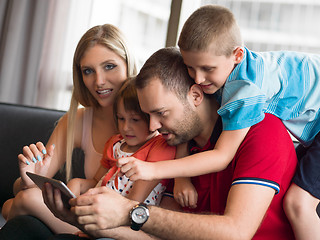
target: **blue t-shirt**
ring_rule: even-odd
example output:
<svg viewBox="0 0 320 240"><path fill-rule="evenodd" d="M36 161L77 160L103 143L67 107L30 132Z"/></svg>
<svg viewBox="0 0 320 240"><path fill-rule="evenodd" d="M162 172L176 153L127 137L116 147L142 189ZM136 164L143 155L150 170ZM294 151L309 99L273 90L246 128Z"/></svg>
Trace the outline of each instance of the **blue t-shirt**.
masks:
<svg viewBox="0 0 320 240"><path fill-rule="evenodd" d="M270 113L280 118L291 133L301 142L305 145L310 145L314 137L320 130L320 59L320 55L281 51L277 52L266 52L256 53L245 48L245 52L243 60L238 64L229 76L223 88L217 93L217 97L222 107L217 112L222 118L224 130L235 130L249 127L263 120L265 113Z"/></svg>

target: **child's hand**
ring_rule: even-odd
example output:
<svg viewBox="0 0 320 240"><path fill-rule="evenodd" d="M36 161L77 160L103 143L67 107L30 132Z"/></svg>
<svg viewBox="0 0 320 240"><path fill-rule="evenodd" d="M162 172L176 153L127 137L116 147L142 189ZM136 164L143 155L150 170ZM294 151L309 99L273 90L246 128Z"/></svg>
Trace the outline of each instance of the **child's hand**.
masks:
<svg viewBox="0 0 320 240"><path fill-rule="evenodd" d="M196 208L197 206L198 195L196 190L191 182L190 178L175 178L174 191L174 199L183 207Z"/></svg>
<svg viewBox="0 0 320 240"><path fill-rule="evenodd" d="M47 176L48 168L49 168L52 157L54 153L54 145L50 146L47 150L45 147L42 142L37 142L36 144L32 144L29 146L24 146L23 149L23 153L18 155L20 174L20 175L25 186L29 187L35 184L32 181L26 174L27 171L41 175Z"/></svg>
<svg viewBox="0 0 320 240"><path fill-rule="evenodd" d="M121 171L121 173L125 174L132 181L141 180L145 180L149 181L150 180L154 180L158 179L155 170L156 166L155 163L153 163L142 161L133 157L124 157L126 158L122 158L118 159L117 164Z"/></svg>

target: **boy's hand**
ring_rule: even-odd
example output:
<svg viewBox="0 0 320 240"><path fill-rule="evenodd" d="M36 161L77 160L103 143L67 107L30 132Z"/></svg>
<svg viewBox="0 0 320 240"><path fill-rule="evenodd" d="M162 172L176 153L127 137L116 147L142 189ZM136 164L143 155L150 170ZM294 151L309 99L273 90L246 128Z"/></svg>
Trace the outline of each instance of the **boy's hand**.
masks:
<svg viewBox="0 0 320 240"><path fill-rule="evenodd" d="M50 146L47 150L45 147L42 142L37 142L36 144L32 144L29 146L24 146L23 149L23 153L18 155L20 174L21 177L24 185L27 187L34 185L32 181L26 174L27 171L41 175L47 175L48 169L50 165L51 160L54 153L54 145Z"/></svg>
<svg viewBox="0 0 320 240"><path fill-rule="evenodd" d="M154 180L158 179L157 176L155 169L156 167L156 163L152 163L139 160L134 157L124 157L126 158L121 158L117 160L117 165L120 169L121 173L122 173L128 177L131 181L142 180L148 180L146 181Z"/></svg>
<svg viewBox="0 0 320 240"><path fill-rule="evenodd" d="M175 178L174 191L174 199L183 207L196 208L197 206L198 195L196 190L191 182L190 178Z"/></svg>

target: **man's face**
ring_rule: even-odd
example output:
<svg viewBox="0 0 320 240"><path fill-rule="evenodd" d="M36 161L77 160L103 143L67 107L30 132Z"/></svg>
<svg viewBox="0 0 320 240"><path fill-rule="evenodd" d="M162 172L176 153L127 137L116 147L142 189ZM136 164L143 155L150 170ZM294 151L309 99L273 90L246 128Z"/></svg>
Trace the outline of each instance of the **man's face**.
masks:
<svg viewBox="0 0 320 240"><path fill-rule="evenodd" d="M192 105L190 101L184 101L178 98L176 94L164 88L162 84L158 78L154 78L145 88L137 90L140 105L142 110L150 115L150 131L158 130L166 140L169 145L177 145L188 141L199 135L201 133L202 127L199 116Z"/></svg>

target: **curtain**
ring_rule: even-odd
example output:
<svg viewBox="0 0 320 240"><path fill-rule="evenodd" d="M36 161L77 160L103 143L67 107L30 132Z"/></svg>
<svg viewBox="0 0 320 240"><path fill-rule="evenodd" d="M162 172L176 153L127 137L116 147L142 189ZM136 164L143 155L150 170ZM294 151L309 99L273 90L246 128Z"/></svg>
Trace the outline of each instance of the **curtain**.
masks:
<svg viewBox="0 0 320 240"><path fill-rule="evenodd" d="M72 59L75 47L81 36L89 27L89 23L93 0L0 0L0 102L6 102L60 109L67 109L71 95L72 79Z"/></svg>
<svg viewBox="0 0 320 240"><path fill-rule="evenodd" d="M38 82L37 76L39 69L39 64L43 43L44 34L46 23L46 17L48 13L49 2L41 0L1 0L0 3L0 101L14 103L19 103L29 105L34 105L36 100L37 94L36 90Z"/></svg>

